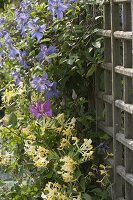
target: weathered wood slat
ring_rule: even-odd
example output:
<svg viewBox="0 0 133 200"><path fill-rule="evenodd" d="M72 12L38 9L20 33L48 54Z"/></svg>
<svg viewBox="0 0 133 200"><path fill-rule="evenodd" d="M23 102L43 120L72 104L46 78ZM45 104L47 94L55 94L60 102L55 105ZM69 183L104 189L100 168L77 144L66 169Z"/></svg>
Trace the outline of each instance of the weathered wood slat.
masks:
<svg viewBox="0 0 133 200"><path fill-rule="evenodd" d="M130 0L114 0L114 3L130 3L132 1Z"/></svg>
<svg viewBox="0 0 133 200"><path fill-rule="evenodd" d="M130 31L115 31L113 34L115 38L121 39L132 40L132 32ZM111 35L111 30L107 30L99 29L98 31L98 35L105 37L109 37L110 39Z"/></svg>
<svg viewBox="0 0 133 200"><path fill-rule="evenodd" d="M128 148L133 151L133 140L131 139L126 139L124 134L122 133L117 133L116 135L116 139L121 143Z"/></svg>
<svg viewBox="0 0 133 200"><path fill-rule="evenodd" d="M126 76L133 77L133 68L126 68L122 66L116 66L115 68L115 72Z"/></svg>
<svg viewBox="0 0 133 200"><path fill-rule="evenodd" d="M123 149L121 143L119 143L116 139L116 133L118 133L121 128L121 110L116 107L115 104L115 100L120 99L121 97L121 88L122 90L121 81L121 77L116 73L115 72L115 66L116 66L120 65L121 61L120 50L120 41L118 38L116 41L115 35L114 33L118 31L120 28L120 17L119 13L120 9L119 5L114 3L114 0L110 0L111 8L111 44L112 64L112 89L113 101L112 105L113 109L113 144L114 164L114 176L113 195L113 199L116 199L123 196L123 181L121 177L117 174L117 170L116 167L123 164L123 157L122 159L123 153Z"/></svg>
<svg viewBox="0 0 133 200"><path fill-rule="evenodd" d="M125 111L124 114L124 132L126 144L124 144L124 157L125 173L133 173L132 165L132 161L133 153L127 146L128 142L127 143L128 139L133 139L133 135L132 132L133 128L132 119L132 115ZM122 27L123 31L130 31L130 36L132 40L131 21L131 5L129 4L123 4L122 7L123 20ZM132 68L132 42L128 40L124 40L123 43L123 66L125 67ZM132 104L132 79L127 76L124 76L123 83L123 91L124 103L127 104ZM127 182L125 182L125 199L130 200L132 200L133 196L133 189L131 185Z"/></svg>
<svg viewBox="0 0 133 200"><path fill-rule="evenodd" d="M106 70L111 71L112 69L112 63L103 63L99 66L102 68Z"/></svg>
<svg viewBox="0 0 133 200"><path fill-rule="evenodd" d="M116 38L123 39L132 40L132 32L130 31L115 31L114 34L115 39Z"/></svg>
<svg viewBox="0 0 133 200"><path fill-rule="evenodd" d="M117 172L122 178L133 186L133 174L127 173L125 171L125 167L121 166L117 166L116 168Z"/></svg>
<svg viewBox="0 0 133 200"><path fill-rule="evenodd" d="M120 100L116 100L115 102L115 106L131 114L133 114L133 105L131 104L125 104L124 101Z"/></svg>
<svg viewBox="0 0 133 200"><path fill-rule="evenodd" d="M99 36L108 37L110 38L111 36L111 30L109 30L99 29L97 33Z"/></svg>
<svg viewBox="0 0 133 200"><path fill-rule="evenodd" d="M104 122L98 122L98 128L102 130L112 137L113 135L113 127L106 126L106 123Z"/></svg>
<svg viewBox="0 0 133 200"><path fill-rule="evenodd" d="M99 92L98 94L98 98L101 99L106 102L110 104L112 104L113 99L112 96L113 95L106 95L105 92Z"/></svg>
<svg viewBox="0 0 133 200"><path fill-rule="evenodd" d="M126 4L131 2L131 0L114 0L114 3L117 4L122 4L120 3ZM109 4L111 2L108 0L104 0L103 4L104 3L105 4Z"/></svg>

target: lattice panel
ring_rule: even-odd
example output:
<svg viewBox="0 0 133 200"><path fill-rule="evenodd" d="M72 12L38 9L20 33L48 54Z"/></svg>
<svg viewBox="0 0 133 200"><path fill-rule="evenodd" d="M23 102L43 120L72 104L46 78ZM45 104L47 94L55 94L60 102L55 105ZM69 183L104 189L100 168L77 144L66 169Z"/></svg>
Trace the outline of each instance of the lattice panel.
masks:
<svg viewBox="0 0 133 200"><path fill-rule="evenodd" d="M103 6L104 18L104 25L103 30L99 30L99 34L104 37L104 63L97 68L96 77L97 110L97 124L99 128L108 134L112 137L112 144L109 145L112 147L113 155L113 160L110 162L113 163L114 176L113 181L113 200L133 200L133 0L111 0L104 2Z"/></svg>

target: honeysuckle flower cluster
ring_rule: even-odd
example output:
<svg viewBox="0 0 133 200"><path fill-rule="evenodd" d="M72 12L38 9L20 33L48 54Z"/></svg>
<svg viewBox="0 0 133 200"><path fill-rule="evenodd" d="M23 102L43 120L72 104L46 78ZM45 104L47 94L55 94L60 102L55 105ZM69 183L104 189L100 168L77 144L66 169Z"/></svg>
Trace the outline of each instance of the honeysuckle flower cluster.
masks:
<svg viewBox="0 0 133 200"><path fill-rule="evenodd" d="M33 161L35 166L39 168L42 167L47 167L48 163L49 163L48 158L48 156L49 150L41 146L37 147L34 145L33 144L35 140L36 139L34 135L29 135L27 138L26 142L25 140L25 153L32 157Z"/></svg>
<svg viewBox="0 0 133 200"><path fill-rule="evenodd" d="M62 186L60 184L56 183L49 182L45 185L47 186L43 189L45 190L43 191L41 196L43 200L56 200L54 199L63 200L69 200L69 199L65 193L65 192L62 191ZM65 189L65 186L64 187Z"/></svg>
<svg viewBox="0 0 133 200"><path fill-rule="evenodd" d="M67 183L70 182L74 181L73 173L74 173L76 166L77 162L73 160L70 156L65 156L59 160L61 161L59 162L63 162L63 164L60 171L57 173L61 174L64 181L65 182Z"/></svg>
<svg viewBox="0 0 133 200"><path fill-rule="evenodd" d="M85 161L91 158L94 152L92 149L93 149L92 142L92 140L90 139L84 139L84 141L82 145L80 147L80 151L83 157L84 162Z"/></svg>

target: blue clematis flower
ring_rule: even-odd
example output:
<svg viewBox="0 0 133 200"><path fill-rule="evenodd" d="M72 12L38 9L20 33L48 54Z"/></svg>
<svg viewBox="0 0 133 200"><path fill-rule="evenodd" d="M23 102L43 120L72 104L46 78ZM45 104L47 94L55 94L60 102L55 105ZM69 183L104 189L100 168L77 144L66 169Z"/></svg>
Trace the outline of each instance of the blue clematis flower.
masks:
<svg viewBox="0 0 133 200"><path fill-rule="evenodd" d="M52 83L48 86L50 86L47 90L45 94L45 99L47 100L52 98L53 96L58 97L59 95L59 91L57 89L57 83L55 82Z"/></svg>
<svg viewBox="0 0 133 200"><path fill-rule="evenodd" d="M20 77L18 72L15 70L11 72L11 74L13 77L14 81L16 85L19 85L20 81Z"/></svg>
<svg viewBox="0 0 133 200"><path fill-rule="evenodd" d="M25 27L27 24L29 17L29 13L25 12L19 13L19 12L17 9L15 12L15 21L17 25L16 27L18 31L19 30L23 36L27 35L25 33Z"/></svg>
<svg viewBox="0 0 133 200"><path fill-rule="evenodd" d="M47 48L45 45L41 44L40 47L40 51L37 57L38 61L40 62L45 58L47 62L51 62L51 59L47 58L49 55L53 54L56 50L56 48L55 47L51 45Z"/></svg>
<svg viewBox="0 0 133 200"><path fill-rule="evenodd" d="M39 92L43 92L47 90L50 84L50 80L49 82L48 77L46 73L44 73L42 77L39 77L35 75L32 76L32 81L30 81L30 83L31 87L38 91Z"/></svg>
<svg viewBox="0 0 133 200"><path fill-rule="evenodd" d="M38 25L37 22L38 18L35 19L31 21L29 21L28 26L31 36L32 39L37 38L37 41L40 42L40 41L43 37L43 33L44 33L46 29L46 25L45 24L43 25Z"/></svg>
<svg viewBox="0 0 133 200"><path fill-rule="evenodd" d="M53 96L58 97L59 95L59 91L57 89L57 83L55 82L50 82L48 79L48 77L46 73L44 73L42 77L41 77L34 75L32 77L32 81L30 81L30 83L31 87L39 92L44 92L45 94L45 99L47 100L52 98Z"/></svg>
<svg viewBox="0 0 133 200"><path fill-rule="evenodd" d="M10 52L8 56L10 59L14 59L16 57L14 56L19 56L20 53L19 50L18 51L15 47L11 46L10 47Z"/></svg>
<svg viewBox="0 0 133 200"><path fill-rule="evenodd" d="M61 20L63 17L63 12L67 10L68 9L68 5L62 0L48 0L48 8L47 8L50 12L51 10L52 16L53 14L53 19Z"/></svg>

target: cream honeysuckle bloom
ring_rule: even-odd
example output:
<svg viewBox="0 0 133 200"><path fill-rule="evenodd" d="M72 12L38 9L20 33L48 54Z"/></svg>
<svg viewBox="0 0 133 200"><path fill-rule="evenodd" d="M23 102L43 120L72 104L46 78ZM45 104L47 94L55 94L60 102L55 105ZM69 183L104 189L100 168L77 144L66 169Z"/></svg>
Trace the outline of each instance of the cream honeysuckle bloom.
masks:
<svg viewBox="0 0 133 200"><path fill-rule="evenodd" d="M2 98L2 100L4 103L8 103L9 104L13 96L14 97L16 95L14 91L12 90L6 89Z"/></svg>
<svg viewBox="0 0 133 200"><path fill-rule="evenodd" d="M65 138L62 138L61 142L60 143L60 148L62 149L67 146L69 145L69 141Z"/></svg>
<svg viewBox="0 0 133 200"><path fill-rule="evenodd" d="M64 156L64 158L60 159L60 162L64 162L64 163L61 168L61 171L70 172L68 173L73 173L73 172L75 169L77 163L69 156Z"/></svg>
<svg viewBox="0 0 133 200"><path fill-rule="evenodd" d="M93 154L92 148L93 150L92 141L91 139L84 139L84 141L80 148L80 152L82 155L84 161L87 161L85 160L90 159Z"/></svg>

